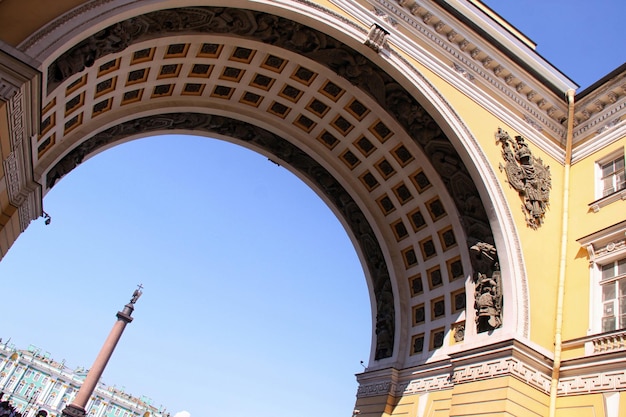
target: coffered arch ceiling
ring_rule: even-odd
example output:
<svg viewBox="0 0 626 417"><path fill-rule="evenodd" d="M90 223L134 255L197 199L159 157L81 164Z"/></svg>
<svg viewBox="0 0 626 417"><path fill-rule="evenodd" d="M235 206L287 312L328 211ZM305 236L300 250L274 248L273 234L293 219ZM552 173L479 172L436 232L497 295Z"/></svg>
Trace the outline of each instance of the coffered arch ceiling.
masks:
<svg viewBox="0 0 626 417"><path fill-rule="evenodd" d="M444 352L467 337L475 336L473 304L472 261L468 247L477 242L495 243L484 201L479 192L485 185L475 182L459 153L440 126L400 81L403 77L369 48L351 41L351 45L289 18L254 10L204 7L155 10L126 18L82 38L54 58L46 69L41 132L34 151L35 176L44 186L45 195L61 178L86 159L121 142L155 134L181 132L225 139L258 151L302 178L330 205L346 227L364 264L375 312L372 362L415 364ZM518 323L505 312L505 327Z"/></svg>

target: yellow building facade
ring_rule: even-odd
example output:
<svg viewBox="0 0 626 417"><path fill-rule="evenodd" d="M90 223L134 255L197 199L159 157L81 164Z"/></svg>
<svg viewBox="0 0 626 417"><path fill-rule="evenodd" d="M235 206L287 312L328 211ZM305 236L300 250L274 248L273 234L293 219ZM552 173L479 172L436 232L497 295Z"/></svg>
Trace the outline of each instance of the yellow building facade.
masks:
<svg viewBox="0 0 626 417"><path fill-rule="evenodd" d="M265 155L293 172L319 194L342 222L363 265L372 304L372 348L366 369L359 376L354 413L363 416L626 416L626 192L624 172L626 137L626 67L621 67L584 91L538 55L532 42L478 0L253 1L57 1L44 7L35 0L2 0L0 6L0 256L4 256L30 222L44 215L44 197L67 173L92 156L129 140L166 133L189 133L230 141Z"/></svg>

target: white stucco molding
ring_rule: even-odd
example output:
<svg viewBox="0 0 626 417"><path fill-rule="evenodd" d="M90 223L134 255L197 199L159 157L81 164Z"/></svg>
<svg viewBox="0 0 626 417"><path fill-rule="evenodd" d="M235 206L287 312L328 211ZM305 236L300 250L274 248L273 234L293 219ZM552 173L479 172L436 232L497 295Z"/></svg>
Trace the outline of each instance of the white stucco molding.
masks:
<svg viewBox="0 0 626 417"><path fill-rule="evenodd" d="M10 203L19 209L20 228L23 232L30 222L43 214L41 187L34 179L33 172L33 159L32 150L39 131L41 100L40 102L41 74L30 65L16 58L12 49L7 44L0 44L0 100L5 101L7 105L8 124L10 139L10 152L2 162L5 173L5 181Z"/></svg>

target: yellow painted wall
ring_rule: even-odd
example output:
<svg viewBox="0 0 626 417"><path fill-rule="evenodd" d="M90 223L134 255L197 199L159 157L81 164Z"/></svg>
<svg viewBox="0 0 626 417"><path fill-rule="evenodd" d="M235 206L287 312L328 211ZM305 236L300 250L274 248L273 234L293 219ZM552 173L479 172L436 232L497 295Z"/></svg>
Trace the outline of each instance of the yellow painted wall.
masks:
<svg viewBox="0 0 626 417"><path fill-rule="evenodd" d="M498 170L499 164L503 162L500 145L495 142L495 131L502 127L512 138L518 133L438 76L410 57L404 57L429 80L470 130L482 149L501 186L520 236L523 256L529 281L530 300L531 340L549 350L553 349L555 319L555 307L556 295L559 267L564 169L560 162L553 159L533 144L529 144L534 156L539 157L551 168L552 186L550 205L543 225L537 230L526 227L520 196L506 181L506 175ZM398 397L385 395L357 399L356 406L362 417L375 416L416 416L422 400L423 413L419 417L462 416L547 416L549 399L547 395L512 377L502 377L456 385L453 389ZM588 327L589 283L588 260L586 252L575 240L626 218L626 201L619 200L593 214L587 205L594 200L594 162L617 149L626 147L626 137L620 140L571 167L569 239L567 250L567 273L563 336L564 340L585 336ZM49 21L83 2L78 0L28 0L32 13L23 15L24 0L2 0L0 4L0 39L14 46ZM557 401L557 417L606 417L602 394L561 397ZM0 193L0 254L6 252L20 232L18 214L15 208L9 205L6 190ZM10 150L5 106L0 105L0 155L3 161ZM626 393L621 393L620 414L626 416ZM580 348L565 352L564 359L581 355ZM326 6L340 12L337 8L325 2ZM5 181L0 165L0 181Z"/></svg>
<svg viewBox="0 0 626 417"><path fill-rule="evenodd" d="M451 399L451 390L446 391L442 391L430 394L421 394L423 395L427 395L426 400L427 403L425 408L424 417L445 417L450 415Z"/></svg>
<svg viewBox="0 0 626 417"><path fill-rule="evenodd" d="M439 417L450 417L451 396L452 390L443 390L430 393L412 394L399 397L381 396L362 398L357 399L355 409L360 410L359 417L396 417L400 416ZM422 404L420 409L420 400Z"/></svg>
<svg viewBox="0 0 626 417"><path fill-rule="evenodd" d="M564 308L563 340L587 336L587 330L593 326L589 321L590 293L589 295L590 283L589 257L586 249L581 246L576 240L603 229L626 219L626 201L618 200L603 207L596 214L588 205L595 201L596 177L596 162L618 150L624 151L626 144L626 137L574 164L571 169L571 176L569 237L567 253L567 271ZM564 359L580 356L583 352L582 347L565 353Z"/></svg>
<svg viewBox="0 0 626 417"><path fill-rule="evenodd" d="M381 395L377 396L374 396L362 398L358 398L354 407L360 411L359 417L367 417L371 416L382 417L390 416L398 399L388 395Z"/></svg>
<svg viewBox="0 0 626 417"><path fill-rule="evenodd" d="M606 417L604 404L602 394L590 394L588 395L572 396L557 398L556 407L556 417Z"/></svg>
<svg viewBox="0 0 626 417"><path fill-rule="evenodd" d="M624 219L625 215L624 206L618 202L604 207L596 214L589 208L589 204L596 200L595 193L596 184L595 179L595 165L597 161L616 151L621 150L623 153L626 146L626 136L618 141L574 164L571 169L571 191L570 202L571 200L570 226L572 234L572 240L585 236Z"/></svg>
<svg viewBox="0 0 626 417"><path fill-rule="evenodd" d="M542 417L547 415L548 411L549 399L548 395L539 391L512 377L500 377L469 383L456 385L452 392L450 416L460 417L467 416L482 416L503 415L532 417Z"/></svg>
<svg viewBox="0 0 626 417"><path fill-rule="evenodd" d="M548 395L536 389L513 377L499 377L474 382L455 385L452 390L445 390L428 393L412 394L398 398L381 396L358 399L355 408L360 411L359 417L371 417L375 416L396 417L402 416L413 417L467 417L490 416L543 417L548 415L549 399ZM563 406L570 407L570 403Z"/></svg>
<svg viewBox="0 0 626 417"><path fill-rule="evenodd" d="M462 417L499 416L522 417L546 417L549 413L549 395L534 388L514 377L500 377L490 379L455 385L453 389L419 394L412 394L399 398L384 396L371 397L358 400L355 408L360 410L360 417L382 416L387 417L407 416L430 417ZM606 412L602 393L561 397L557 397L555 417L614 417ZM626 416L626 392L621 392L618 416ZM420 398L423 404L419 408Z"/></svg>

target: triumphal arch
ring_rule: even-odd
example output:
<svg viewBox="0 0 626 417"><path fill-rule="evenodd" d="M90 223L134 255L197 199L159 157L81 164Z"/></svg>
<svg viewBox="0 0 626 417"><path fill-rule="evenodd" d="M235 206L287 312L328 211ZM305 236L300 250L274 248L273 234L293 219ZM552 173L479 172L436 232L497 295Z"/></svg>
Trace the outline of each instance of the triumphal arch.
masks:
<svg viewBox="0 0 626 417"><path fill-rule="evenodd" d="M363 265L372 303L372 349L366 369L358 377L355 412L362 416L527 416L626 416L623 319L607 306L607 282L618 286L626 253L624 216L626 200L623 184L626 83L622 67L584 91L535 52L535 44L478 0L324 0L200 1L58 0L33 13L36 1L0 1L0 253L3 257L30 222L45 215L44 196L69 172L90 157L126 141L166 133L188 133L226 140L261 153L294 173L318 193L342 222ZM614 188L596 190L598 168L602 185L613 180ZM615 263L616 276L608 280L604 274Z"/></svg>

